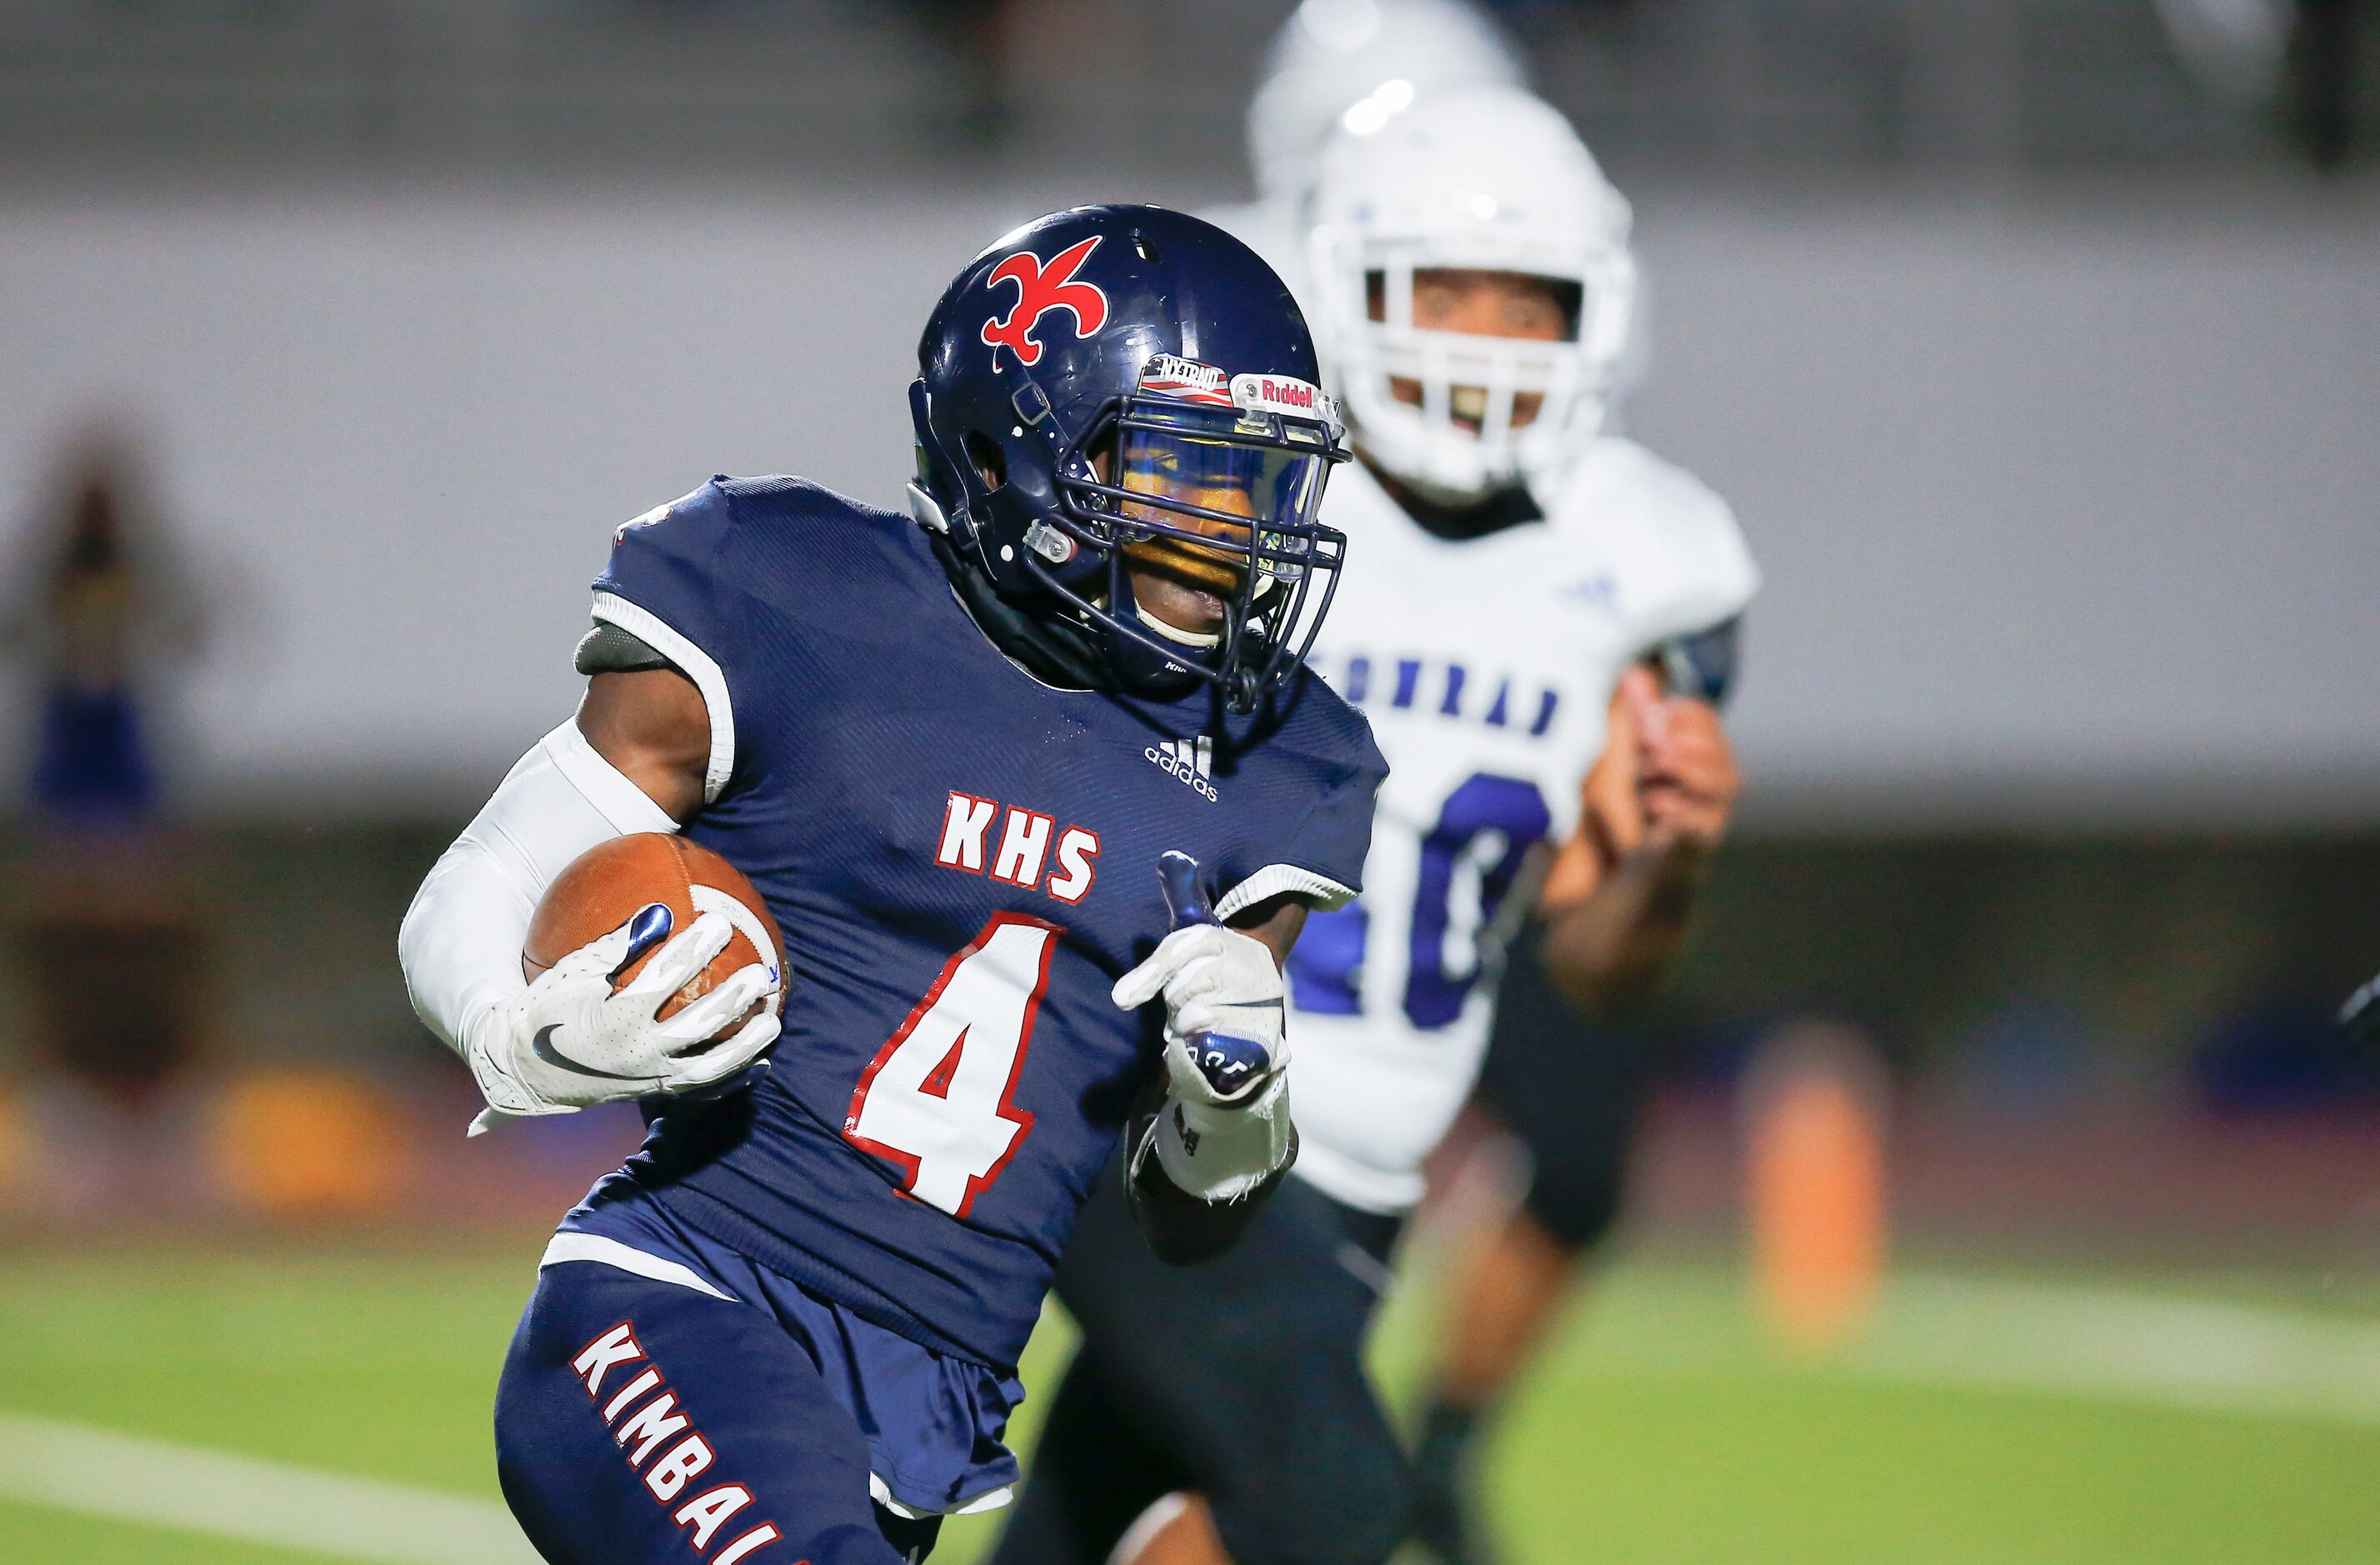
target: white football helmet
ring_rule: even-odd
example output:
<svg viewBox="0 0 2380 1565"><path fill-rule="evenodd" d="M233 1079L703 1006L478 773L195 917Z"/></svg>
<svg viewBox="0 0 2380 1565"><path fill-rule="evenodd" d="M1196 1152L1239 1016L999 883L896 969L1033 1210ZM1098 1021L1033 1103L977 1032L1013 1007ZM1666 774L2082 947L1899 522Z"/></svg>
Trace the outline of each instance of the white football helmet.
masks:
<svg viewBox="0 0 2380 1565"><path fill-rule="evenodd" d="M1422 93L1488 85L1524 86L1526 73L1510 42L1493 22L1463 0L1305 0L1276 37L1246 118L1248 154L1260 198L1294 211L1306 198L1328 139L1352 112L1358 124L1383 120Z"/></svg>
<svg viewBox="0 0 2380 1565"><path fill-rule="evenodd" d="M1631 335L1638 277L1629 244L1631 210L1561 115L1523 90L1487 88L1427 96L1380 123L1345 126L1327 147L1309 208L1313 334L1364 455L1430 500L1461 504L1556 467L1600 427L1617 390ZM1413 323L1414 273L1436 268L1521 273L1576 286L1578 302L1572 339L1546 342L1418 329ZM1515 428L1516 396L1536 396L1536 415ZM1418 406L1393 394L1392 381L1419 386ZM1480 426L1475 433L1454 421L1456 410Z"/></svg>

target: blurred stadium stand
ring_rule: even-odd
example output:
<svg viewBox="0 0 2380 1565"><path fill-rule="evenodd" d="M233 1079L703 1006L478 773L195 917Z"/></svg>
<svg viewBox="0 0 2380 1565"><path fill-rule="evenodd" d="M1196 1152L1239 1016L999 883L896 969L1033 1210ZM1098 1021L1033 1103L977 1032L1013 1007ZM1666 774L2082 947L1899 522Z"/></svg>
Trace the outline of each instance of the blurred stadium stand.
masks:
<svg viewBox="0 0 2380 1565"><path fill-rule="evenodd" d="M940 158L995 127L1004 161L1047 173L1054 149L1139 170L1204 168L1217 185L1235 184L1239 121L1261 45L1289 6L1277 0L226 0L201 5L110 0L11 0L0 8L0 149L14 170L162 172L396 169L832 176ZM1496 7L1528 42L1540 85L1627 174L1643 163L1750 168L2258 160L2288 142L2348 142L2380 117L2369 77L2351 67L2374 23L2352 0L2311 0L2291 49L2293 6L2275 0L1516 0Z"/></svg>

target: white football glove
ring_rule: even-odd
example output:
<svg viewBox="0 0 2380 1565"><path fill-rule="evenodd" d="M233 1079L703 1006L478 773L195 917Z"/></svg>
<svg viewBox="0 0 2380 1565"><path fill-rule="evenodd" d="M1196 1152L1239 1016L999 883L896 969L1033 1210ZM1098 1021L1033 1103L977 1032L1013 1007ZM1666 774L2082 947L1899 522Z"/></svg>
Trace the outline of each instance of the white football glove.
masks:
<svg viewBox="0 0 2380 1565"><path fill-rule="evenodd" d="M726 917L707 912L660 947L630 983L614 992L611 976L631 959L634 919L564 957L510 1004L488 1013L467 1041L466 1055L488 1104L502 1115L528 1116L572 1112L591 1104L659 1093L683 1093L717 1084L745 1069L778 1037L780 1022L771 1006L729 1037L706 1049L705 1041L783 986L768 964L750 964L664 1020L654 1017L660 1006L723 951L735 932Z"/></svg>
<svg viewBox="0 0 2380 1565"><path fill-rule="evenodd" d="M1117 1006L1130 1011L1161 997L1167 1007L1164 1055L1171 1092L1151 1140L1165 1174L1175 1186L1209 1201L1235 1200L1251 1193L1288 1160L1293 1144L1286 1080L1288 1060L1282 977L1269 945L1220 924L1200 923L1175 929L1148 958L1116 982L1111 996Z"/></svg>

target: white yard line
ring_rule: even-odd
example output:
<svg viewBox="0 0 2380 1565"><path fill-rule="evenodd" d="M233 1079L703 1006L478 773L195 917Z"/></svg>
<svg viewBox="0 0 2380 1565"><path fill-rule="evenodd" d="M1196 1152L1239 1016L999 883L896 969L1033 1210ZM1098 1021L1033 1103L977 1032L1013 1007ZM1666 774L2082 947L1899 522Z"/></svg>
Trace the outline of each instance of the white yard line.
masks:
<svg viewBox="0 0 2380 1565"><path fill-rule="evenodd" d="M1839 1352L1801 1365L1811 1375L2130 1402L2204 1413L2380 1428L2380 1319L2095 1285L2010 1280L1923 1268L1888 1275L1868 1329ZM1583 1377L1749 1373L1779 1364L1761 1334L1737 1308L1682 1310L1668 1328L1643 1314L1644 1301L1625 1298L1631 1283L1624 1272L1615 1279L1609 1331L1599 1330L1592 1305L1558 1355L1561 1374Z"/></svg>
<svg viewBox="0 0 2380 1565"><path fill-rule="evenodd" d="M1875 1377L2151 1402L2194 1410L2380 1426L2380 1325L2308 1313L2095 1287L1998 1281L1918 1273L1888 1284L1874 1335L1848 1357L1847 1368Z"/></svg>
<svg viewBox="0 0 2380 1565"><path fill-rule="evenodd" d="M43 1419L0 1413L0 1496L39 1505L383 1565L538 1565L538 1559L504 1506L388 1482L334 1474L273 1462Z"/></svg>

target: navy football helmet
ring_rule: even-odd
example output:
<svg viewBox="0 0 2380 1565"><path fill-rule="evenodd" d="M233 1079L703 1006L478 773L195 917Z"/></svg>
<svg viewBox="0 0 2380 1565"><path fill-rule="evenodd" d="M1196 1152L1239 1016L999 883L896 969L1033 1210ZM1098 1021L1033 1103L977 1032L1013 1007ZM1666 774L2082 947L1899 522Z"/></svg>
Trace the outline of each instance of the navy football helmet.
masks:
<svg viewBox="0 0 2380 1565"><path fill-rule="evenodd" d="M1157 207L1112 204L1063 211L1015 229L978 256L947 289L923 333L912 403L919 466L911 505L986 631L1035 673L1089 687L1180 695L1207 680L1239 711L1252 710L1305 657L1334 591L1345 540L1316 520L1329 467L1348 455L1336 406L1321 390L1309 331L1283 284L1252 250L1211 224ZM1212 633L1172 625L1135 600L1134 569L1201 592L1221 613Z"/></svg>

